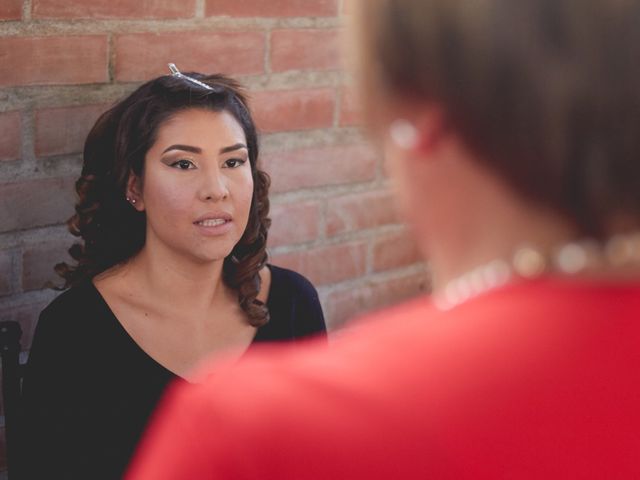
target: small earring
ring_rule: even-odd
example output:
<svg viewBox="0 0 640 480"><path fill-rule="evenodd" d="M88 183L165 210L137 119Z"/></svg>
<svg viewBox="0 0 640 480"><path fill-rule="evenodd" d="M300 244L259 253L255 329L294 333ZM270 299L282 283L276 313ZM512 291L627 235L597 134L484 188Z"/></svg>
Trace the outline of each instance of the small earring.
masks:
<svg viewBox="0 0 640 480"><path fill-rule="evenodd" d="M402 149L410 150L416 147L418 143L418 131L414 124L407 120L402 119L398 119L393 121L389 128L389 136L395 145Z"/></svg>
<svg viewBox="0 0 640 480"><path fill-rule="evenodd" d="M126 197L126 200L132 204L136 205L136 199L133 199L129 197Z"/></svg>

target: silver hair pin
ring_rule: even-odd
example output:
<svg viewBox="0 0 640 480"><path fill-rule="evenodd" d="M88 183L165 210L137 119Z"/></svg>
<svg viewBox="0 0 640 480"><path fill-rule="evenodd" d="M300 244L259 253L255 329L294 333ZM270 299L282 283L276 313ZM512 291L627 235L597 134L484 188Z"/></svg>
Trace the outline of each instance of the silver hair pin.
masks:
<svg viewBox="0 0 640 480"><path fill-rule="evenodd" d="M174 63L169 63L168 66L171 72L172 76L181 78L186 80L201 87L211 91L215 90L210 86L198 80L183 74L180 72Z"/></svg>

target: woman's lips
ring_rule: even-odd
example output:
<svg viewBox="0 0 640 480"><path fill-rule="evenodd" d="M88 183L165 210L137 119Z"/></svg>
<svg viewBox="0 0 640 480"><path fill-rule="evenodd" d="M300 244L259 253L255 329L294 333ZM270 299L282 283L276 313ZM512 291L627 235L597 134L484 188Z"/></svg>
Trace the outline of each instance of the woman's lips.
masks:
<svg viewBox="0 0 640 480"><path fill-rule="evenodd" d="M232 221L232 215L225 211L210 211L196 218L196 220L192 223L196 224L200 224L204 222L216 222L220 223L220 221Z"/></svg>
<svg viewBox="0 0 640 480"><path fill-rule="evenodd" d="M229 218L206 218L201 220L194 222L194 224L203 235L211 236L215 236L222 235L230 231L234 222Z"/></svg>
<svg viewBox="0 0 640 480"><path fill-rule="evenodd" d="M216 219L208 219L196 222L195 223L202 226L209 227L213 227L217 226L222 225L228 221L228 220L220 218Z"/></svg>

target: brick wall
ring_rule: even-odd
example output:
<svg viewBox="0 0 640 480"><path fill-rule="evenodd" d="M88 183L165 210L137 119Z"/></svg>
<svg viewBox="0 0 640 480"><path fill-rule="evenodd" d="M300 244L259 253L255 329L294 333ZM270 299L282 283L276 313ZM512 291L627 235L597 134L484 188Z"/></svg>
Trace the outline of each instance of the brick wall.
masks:
<svg viewBox="0 0 640 480"><path fill-rule="evenodd" d="M270 250L273 263L296 269L309 277L317 285L330 327L335 330L348 318L367 309L391 303L424 290L428 282L413 245L395 216L380 156L367 146L358 128L358 115L339 56L339 36L348 0L149 0L144 2L105 0L0 0L0 240L0 320L20 320L24 331L23 346L27 350L39 310L56 295L43 285L54 278L52 264L67 258L65 252L72 240L63 223L73 211L73 182L79 172L83 140L98 114L145 79L167 72L166 62L174 62L183 70L226 73L238 77L252 91L252 107L261 132L262 162L273 178Z"/></svg>

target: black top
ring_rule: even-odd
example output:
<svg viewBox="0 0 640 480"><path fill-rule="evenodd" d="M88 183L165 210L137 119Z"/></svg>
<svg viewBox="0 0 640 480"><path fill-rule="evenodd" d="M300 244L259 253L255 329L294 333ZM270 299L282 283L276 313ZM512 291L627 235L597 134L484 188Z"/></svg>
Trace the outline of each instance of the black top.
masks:
<svg viewBox="0 0 640 480"><path fill-rule="evenodd" d="M88 281L61 294L41 314L35 333L23 385L23 406L20 478L35 479L115 479L121 477L149 418L168 383L179 378L144 352L126 332L92 283ZM302 276L289 270L270 266L272 277L267 304L271 320L258 330L252 344L267 341L289 341L326 331L323 315L315 288Z"/></svg>

